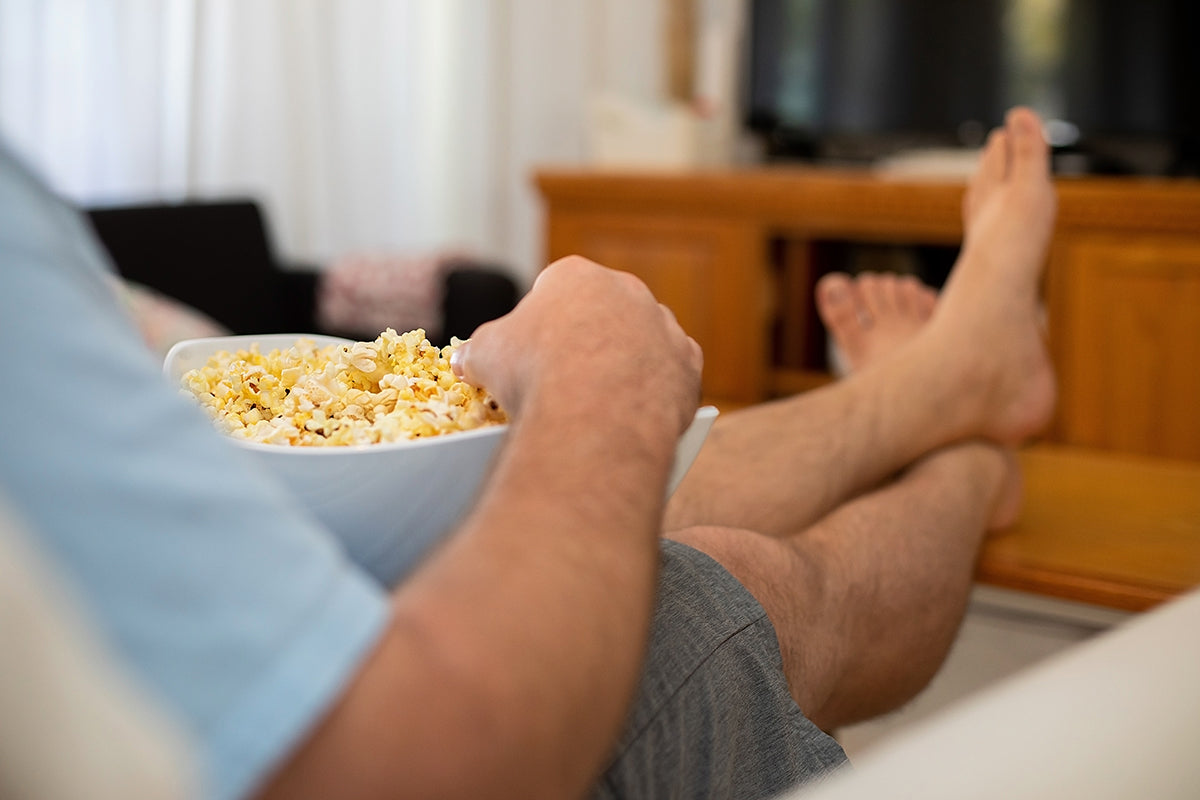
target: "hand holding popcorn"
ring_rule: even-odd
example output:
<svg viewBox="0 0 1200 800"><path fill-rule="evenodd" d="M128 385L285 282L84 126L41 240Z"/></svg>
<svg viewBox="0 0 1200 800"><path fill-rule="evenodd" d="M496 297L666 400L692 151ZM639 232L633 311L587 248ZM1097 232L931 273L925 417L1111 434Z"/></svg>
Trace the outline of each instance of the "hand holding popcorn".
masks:
<svg viewBox="0 0 1200 800"><path fill-rule="evenodd" d="M455 356L455 372L471 383L488 389L511 416L518 417L528 402L536 398L576 412L602 416L617 415L626 426L636 420L660 426L675 437L692 420L698 401L702 356L699 346L679 326L672 313L658 302L643 283L630 274L610 270L575 255L555 262L542 272L531 291L511 314L480 327Z"/></svg>

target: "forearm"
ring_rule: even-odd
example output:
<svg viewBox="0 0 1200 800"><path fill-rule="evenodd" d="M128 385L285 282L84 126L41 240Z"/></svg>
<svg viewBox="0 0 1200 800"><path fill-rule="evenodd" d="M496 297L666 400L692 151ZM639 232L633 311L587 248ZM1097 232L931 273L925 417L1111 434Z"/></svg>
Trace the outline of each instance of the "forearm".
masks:
<svg viewBox="0 0 1200 800"><path fill-rule="evenodd" d="M513 313L474 332L470 343L456 350L453 365L459 376L492 392L513 419L506 444L481 500L453 537L394 595L394 618L380 646L327 719L279 774L267 794L273 797L568 797L584 793L605 763L636 685L653 605L659 535L667 479L677 438L695 411L702 357L699 349L640 281L578 258L567 258L548 267Z"/></svg>
<svg viewBox="0 0 1200 800"><path fill-rule="evenodd" d="M396 797L397 786L413 796L572 796L583 792L605 763L636 685L654 595L658 535L665 481L673 452L673 435L608 424L580 424L577 417L531 408L515 426L485 496L451 541L394 599L394 621L380 647L344 701L277 781L272 796Z"/></svg>

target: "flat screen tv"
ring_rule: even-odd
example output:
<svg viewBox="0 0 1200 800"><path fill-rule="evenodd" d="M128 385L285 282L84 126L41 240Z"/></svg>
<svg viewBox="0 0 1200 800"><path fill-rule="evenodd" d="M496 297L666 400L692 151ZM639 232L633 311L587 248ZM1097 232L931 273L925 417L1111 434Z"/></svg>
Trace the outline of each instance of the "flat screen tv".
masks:
<svg viewBox="0 0 1200 800"><path fill-rule="evenodd" d="M1044 115L1055 151L1079 171L1178 174L1200 174L1200 0L750 0L744 102L746 126L762 136L771 157L853 161L870 160L911 148L978 145L1009 106L1028 104Z"/></svg>

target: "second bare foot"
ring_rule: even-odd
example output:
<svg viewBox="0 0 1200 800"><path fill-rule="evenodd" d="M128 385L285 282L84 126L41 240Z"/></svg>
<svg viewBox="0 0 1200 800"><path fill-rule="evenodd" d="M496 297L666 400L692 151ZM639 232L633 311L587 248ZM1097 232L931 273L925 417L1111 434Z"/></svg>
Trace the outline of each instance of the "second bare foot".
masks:
<svg viewBox="0 0 1200 800"><path fill-rule="evenodd" d="M867 273L854 277L841 273L830 273L817 282L815 297L818 312L836 348L834 372L840 375L859 370L871 363L875 363L915 337L932 315L937 301L936 292L912 276L887 273Z"/></svg>
<svg viewBox="0 0 1200 800"><path fill-rule="evenodd" d="M1041 430L1050 420L1056 397L1055 378L1041 328L1040 285L1055 216L1056 198L1049 172L1048 150L1037 116L1024 108L1009 113L1005 129L992 134L964 202L966 232L963 251L946 285L929 325L921 335L927 355L942 364L948 378L958 384L959 409L968 430L1003 444L1017 444Z"/></svg>

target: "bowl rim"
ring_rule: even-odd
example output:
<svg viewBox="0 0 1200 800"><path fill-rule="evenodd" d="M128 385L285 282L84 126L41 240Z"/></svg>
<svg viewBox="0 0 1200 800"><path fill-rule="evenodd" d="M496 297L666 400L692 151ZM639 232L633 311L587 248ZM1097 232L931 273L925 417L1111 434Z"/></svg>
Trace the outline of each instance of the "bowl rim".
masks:
<svg viewBox="0 0 1200 800"><path fill-rule="evenodd" d="M367 452L378 453L417 449L446 443L449 440L460 441L504 435L509 427L507 423L494 423L477 428L389 442L342 445L307 445L275 444L245 439L223 432L224 438L245 449L259 452L284 453L308 457L331 457L345 454Z"/></svg>
<svg viewBox="0 0 1200 800"><path fill-rule="evenodd" d="M286 453L306 457L330 457L359 452L384 452L413 449L444 444L448 438L458 441L501 435L507 431L508 423L491 423L481 427L389 442L344 445L312 446L267 443L241 438L224 431L218 431L226 439L247 450L270 453ZM323 334L303 333L272 333L268 334L236 334L185 339L175 343L164 356L162 369L166 379L175 386L181 376L171 372L180 352L195 349L211 348L210 353L248 348L252 344L262 344L264 340L276 341L309 339L319 347L331 345L355 344L357 340ZM271 344L267 350L278 348L278 344Z"/></svg>

